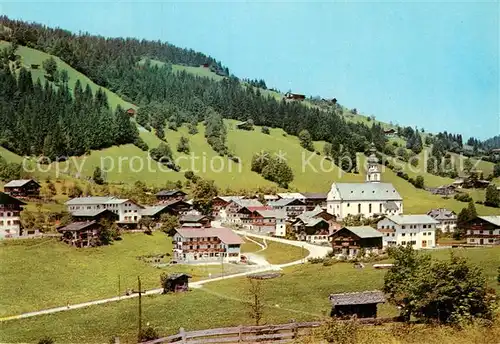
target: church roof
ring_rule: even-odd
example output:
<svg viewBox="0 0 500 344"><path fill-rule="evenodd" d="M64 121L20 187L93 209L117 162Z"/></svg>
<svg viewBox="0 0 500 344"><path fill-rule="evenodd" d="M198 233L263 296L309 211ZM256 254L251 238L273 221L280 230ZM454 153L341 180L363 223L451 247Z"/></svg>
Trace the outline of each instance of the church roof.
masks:
<svg viewBox="0 0 500 344"><path fill-rule="evenodd" d="M331 186L336 188L340 197L344 201L403 201L401 196L391 183L335 183Z"/></svg>

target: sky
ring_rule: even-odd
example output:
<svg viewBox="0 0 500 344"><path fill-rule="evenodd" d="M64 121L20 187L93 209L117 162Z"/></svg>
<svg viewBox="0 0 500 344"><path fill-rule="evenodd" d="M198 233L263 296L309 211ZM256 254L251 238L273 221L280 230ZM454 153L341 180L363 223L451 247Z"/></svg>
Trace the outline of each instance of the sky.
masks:
<svg viewBox="0 0 500 344"><path fill-rule="evenodd" d="M499 2L386 2L382 1L344 2L165 2L48 2L0 1L0 12L10 17L60 27L75 32L84 31L105 36L123 36L166 41L181 47L187 47L210 55L229 67L230 72L241 78L263 78L269 87L326 98L336 98L343 105L386 122L419 127L431 132L447 131L485 139L500 134L499 43L500 39Z"/></svg>

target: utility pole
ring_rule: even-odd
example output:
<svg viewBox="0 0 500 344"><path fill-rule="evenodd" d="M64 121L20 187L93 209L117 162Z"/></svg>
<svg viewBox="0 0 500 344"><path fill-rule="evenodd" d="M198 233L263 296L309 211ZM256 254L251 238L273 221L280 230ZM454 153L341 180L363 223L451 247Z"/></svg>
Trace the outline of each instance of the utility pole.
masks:
<svg viewBox="0 0 500 344"><path fill-rule="evenodd" d="M138 276L138 290L132 292L135 292L139 294L138 301L138 338L139 342L141 341L142 327L142 293L140 276Z"/></svg>
<svg viewBox="0 0 500 344"><path fill-rule="evenodd" d="M121 290L121 278L119 274L118 276L118 297L120 300Z"/></svg>

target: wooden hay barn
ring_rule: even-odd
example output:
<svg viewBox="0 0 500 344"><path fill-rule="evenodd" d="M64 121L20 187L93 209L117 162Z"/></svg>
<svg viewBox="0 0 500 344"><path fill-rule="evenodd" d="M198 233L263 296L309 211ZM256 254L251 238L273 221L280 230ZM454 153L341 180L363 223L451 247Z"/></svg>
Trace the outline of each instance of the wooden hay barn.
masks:
<svg viewBox="0 0 500 344"><path fill-rule="evenodd" d="M188 282L189 278L192 278L192 276L188 274L184 273L175 273L167 276L163 282L163 286L164 290L163 293L188 291Z"/></svg>
<svg viewBox="0 0 500 344"><path fill-rule="evenodd" d="M332 294L328 297L332 305L331 316L343 318L355 316L358 318L377 318L377 304L386 302L384 294L380 291L375 290L375 291L356 292L350 293Z"/></svg>

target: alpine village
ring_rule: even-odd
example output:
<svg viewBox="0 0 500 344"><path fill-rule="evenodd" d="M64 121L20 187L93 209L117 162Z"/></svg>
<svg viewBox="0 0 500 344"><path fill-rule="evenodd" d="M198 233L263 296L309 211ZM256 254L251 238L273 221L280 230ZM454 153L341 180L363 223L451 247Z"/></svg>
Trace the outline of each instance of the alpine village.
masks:
<svg viewBox="0 0 500 344"><path fill-rule="evenodd" d="M240 79L211 56L158 41L100 37L2 17L0 21L0 236L1 274L0 343L350 343L500 343L500 317L497 294L500 290L500 135L484 141L448 132L430 133L421 128L383 122L340 104L342 99L313 97L268 88L264 80ZM133 170L139 162L143 170Z"/></svg>

